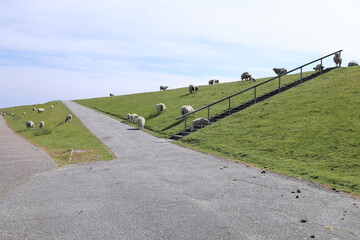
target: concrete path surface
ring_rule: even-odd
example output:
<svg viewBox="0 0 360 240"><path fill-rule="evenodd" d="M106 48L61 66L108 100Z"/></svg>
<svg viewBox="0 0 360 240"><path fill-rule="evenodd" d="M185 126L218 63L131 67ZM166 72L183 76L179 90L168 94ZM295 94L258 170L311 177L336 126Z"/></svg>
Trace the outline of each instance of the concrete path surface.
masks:
<svg viewBox="0 0 360 240"><path fill-rule="evenodd" d="M54 169L56 167L52 159L43 151L14 133L7 125L4 119L0 115L0 199L10 191L16 187L32 179L42 173Z"/></svg>
<svg viewBox="0 0 360 240"><path fill-rule="evenodd" d="M279 239L360 239L360 200L322 188L308 182L271 173L219 158L180 147L163 139L159 139L100 114L72 102L64 102L77 117L118 156L115 160L98 162L60 168L43 174L32 181L17 188L0 201L0 239L168 239L254 239L258 240Z"/></svg>

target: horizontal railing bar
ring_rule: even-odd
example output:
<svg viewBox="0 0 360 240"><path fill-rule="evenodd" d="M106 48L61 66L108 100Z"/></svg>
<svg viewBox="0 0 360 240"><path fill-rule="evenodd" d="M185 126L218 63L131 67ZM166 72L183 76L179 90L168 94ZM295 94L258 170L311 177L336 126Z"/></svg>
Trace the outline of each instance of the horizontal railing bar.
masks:
<svg viewBox="0 0 360 240"><path fill-rule="evenodd" d="M339 53L343 51L344 50L339 50L332 53L317 59L313 61L307 63L301 66L274 77L263 82L248 88L229 96L207 105L195 110L195 111L185 114L176 118L176 120L178 120L188 116L204 109L210 107L228 99L236 96L250 90L260 86L264 84L274 80L290 73L309 65L313 63L321 60L335 54L335 53Z"/></svg>

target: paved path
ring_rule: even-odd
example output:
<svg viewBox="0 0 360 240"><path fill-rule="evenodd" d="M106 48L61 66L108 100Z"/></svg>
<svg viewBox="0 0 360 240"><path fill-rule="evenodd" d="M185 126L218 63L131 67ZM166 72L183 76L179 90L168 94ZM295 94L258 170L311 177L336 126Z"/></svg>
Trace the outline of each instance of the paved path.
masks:
<svg viewBox="0 0 360 240"><path fill-rule="evenodd" d="M55 165L50 157L43 151L14 133L7 125L4 119L0 115L0 199L17 186L18 186L32 179L39 174L50 170L55 169Z"/></svg>
<svg viewBox="0 0 360 240"><path fill-rule="evenodd" d="M71 102L65 104L119 157L114 160L65 167L46 173L25 185L20 186L0 202L0 239L167 239L254 239L258 240L279 239L309 239L313 236L317 239L360 239L360 201L356 199L322 188L304 181L286 177L252 168L223 159L189 150L130 127L117 121Z"/></svg>

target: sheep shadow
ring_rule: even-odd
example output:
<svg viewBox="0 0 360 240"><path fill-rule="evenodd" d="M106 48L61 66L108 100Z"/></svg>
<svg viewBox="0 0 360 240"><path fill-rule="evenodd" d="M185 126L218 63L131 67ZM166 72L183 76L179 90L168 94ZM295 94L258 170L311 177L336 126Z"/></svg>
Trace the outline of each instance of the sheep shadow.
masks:
<svg viewBox="0 0 360 240"><path fill-rule="evenodd" d="M137 130L141 130L138 128L129 128L126 130L132 131Z"/></svg>
<svg viewBox="0 0 360 240"><path fill-rule="evenodd" d="M145 118L145 119L149 120L158 116L162 113L160 112L156 112L158 113L152 113Z"/></svg>

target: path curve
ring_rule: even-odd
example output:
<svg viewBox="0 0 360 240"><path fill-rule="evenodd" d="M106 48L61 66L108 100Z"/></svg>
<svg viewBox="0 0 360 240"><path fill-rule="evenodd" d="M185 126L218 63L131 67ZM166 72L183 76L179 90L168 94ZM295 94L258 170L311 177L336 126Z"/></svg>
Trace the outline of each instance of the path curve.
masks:
<svg viewBox="0 0 360 240"><path fill-rule="evenodd" d="M0 202L0 239L177 239L309 239L313 236L317 239L359 239L360 200L356 199L322 188L308 182L271 173L263 173L258 169L180 147L165 140L157 138L72 102L64 102L84 124L117 155L117 159L61 168L55 171L48 172L31 182L18 188Z"/></svg>

